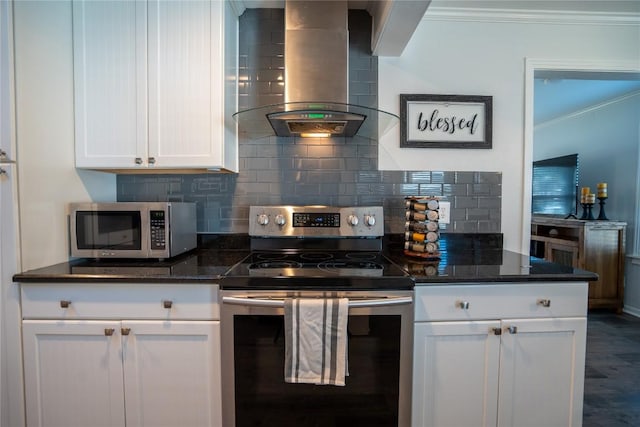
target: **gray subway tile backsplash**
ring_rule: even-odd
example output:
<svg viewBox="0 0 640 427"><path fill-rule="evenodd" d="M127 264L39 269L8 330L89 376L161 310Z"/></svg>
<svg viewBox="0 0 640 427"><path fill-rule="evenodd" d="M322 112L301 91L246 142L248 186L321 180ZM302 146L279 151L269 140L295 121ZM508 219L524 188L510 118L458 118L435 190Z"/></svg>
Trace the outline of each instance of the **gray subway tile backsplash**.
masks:
<svg viewBox="0 0 640 427"><path fill-rule="evenodd" d="M247 233L249 206L259 204L383 205L385 212L385 232L390 233L403 233L405 218L404 196L440 196L451 203L451 224L441 226L443 231L457 233L480 232L501 232L501 194L502 174L497 172L459 171L378 171L378 142L360 137L325 140L269 137L249 140L242 132L239 138L239 174L131 175L117 175L117 196L119 201L188 201L197 203L198 233ZM278 79L284 71L284 19L282 9L247 9L240 19L239 59L240 73L244 79L239 88L239 102L241 109L284 101L284 88ZM370 18L364 10L349 12L350 52L350 101L377 107L378 61L370 52Z"/></svg>

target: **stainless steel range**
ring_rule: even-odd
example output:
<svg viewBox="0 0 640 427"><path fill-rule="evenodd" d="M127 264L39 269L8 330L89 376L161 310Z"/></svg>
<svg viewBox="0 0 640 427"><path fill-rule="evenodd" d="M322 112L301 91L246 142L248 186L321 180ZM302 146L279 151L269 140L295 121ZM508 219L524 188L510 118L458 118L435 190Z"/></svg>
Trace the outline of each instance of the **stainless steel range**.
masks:
<svg viewBox="0 0 640 427"><path fill-rule="evenodd" d="M384 220L383 207L253 206L250 211L251 254L228 271L222 281L223 414L224 426L285 425L307 426L325 425L410 426L412 336L413 332L413 282L406 272L382 255ZM284 383L284 344L283 325L285 300L298 298L348 298L348 376L344 387Z"/></svg>

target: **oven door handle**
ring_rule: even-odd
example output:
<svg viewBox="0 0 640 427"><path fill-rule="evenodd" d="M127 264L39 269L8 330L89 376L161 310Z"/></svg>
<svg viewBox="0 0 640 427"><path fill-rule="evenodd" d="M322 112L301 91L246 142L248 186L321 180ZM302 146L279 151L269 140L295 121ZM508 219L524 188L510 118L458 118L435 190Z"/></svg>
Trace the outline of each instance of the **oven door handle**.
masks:
<svg viewBox="0 0 640 427"><path fill-rule="evenodd" d="M381 307L413 304L413 299L412 295L407 297L393 297L383 298L361 299L349 300L349 308L358 308ZM230 304L259 307L271 307L280 308L284 307L284 299L264 299L240 297L234 297L224 296L221 301L226 304Z"/></svg>

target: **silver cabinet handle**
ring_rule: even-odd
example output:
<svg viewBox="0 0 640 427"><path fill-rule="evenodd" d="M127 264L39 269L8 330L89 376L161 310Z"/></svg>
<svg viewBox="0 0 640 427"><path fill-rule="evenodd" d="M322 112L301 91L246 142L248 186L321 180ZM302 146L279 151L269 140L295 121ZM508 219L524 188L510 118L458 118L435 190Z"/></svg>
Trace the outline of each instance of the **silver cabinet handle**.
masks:
<svg viewBox="0 0 640 427"><path fill-rule="evenodd" d="M129 335L131 331L131 328L121 328L121 334L127 336L125 335Z"/></svg>
<svg viewBox="0 0 640 427"><path fill-rule="evenodd" d="M61 300L60 303L60 307L63 308L67 308L71 305L71 301L67 300Z"/></svg>
<svg viewBox="0 0 640 427"><path fill-rule="evenodd" d="M458 301L456 304L457 307L464 310L468 310L470 307L470 303L467 301Z"/></svg>
<svg viewBox="0 0 640 427"><path fill-rule="evenodd" d="M171 309L173 304L174 303L170 300L164 300L163 303L163 308L167 309Z"/></svg>
<svg viewBox="0 0 640 427"><path fill-rule="evenodd" d="M507 329L510 334L515 334L519 331L518 330L517 326L512 326L514 325L510 326Z"/></svg>
<svg viewBox="0 0 640 427"><path fill-rule="evenodd" d="M156 160L154 157L149 157L148 159L148 163L151 164L155 164Z"/></svg>
<svg viewBox="0 0 640 427"><path fill-rule="evenodd" d="M104 335L107 336L112 336L114 333L114 328L105 328L104 331Z"/></svg>
<svg viewBox="0 0 640 427"><path fill-rule="evenodd" d="M135 160L135 164L140 165L143 163L142 158L138 157L136 157Z"/></svg>
<svg viewBox="0 0 640 427"><path fill-rule="evenodd" d="M0 176L5 175L7 175L8 177L8 175L7 171L3 168L0 168Z"/></svg>
<svg viewBox="0 0 640 427"><path fill-rule="evenodd" d="M543 307L550 307L551 303L551 300L549 299L538 299L537 301L537 305L539 305Z"/></svg>
<svg viewBox="0 0 640 427"><path fill-rule="evenodd" d="M413 297L398 297L396 298L380 298L374 299L352 300L349 301L349 308L357 308L376 307L411 304L413 301ZM280 308L284 307L284 299L264 299L235 297L223 297L223 303L229 304L262 307L273 307Z"/></svg>

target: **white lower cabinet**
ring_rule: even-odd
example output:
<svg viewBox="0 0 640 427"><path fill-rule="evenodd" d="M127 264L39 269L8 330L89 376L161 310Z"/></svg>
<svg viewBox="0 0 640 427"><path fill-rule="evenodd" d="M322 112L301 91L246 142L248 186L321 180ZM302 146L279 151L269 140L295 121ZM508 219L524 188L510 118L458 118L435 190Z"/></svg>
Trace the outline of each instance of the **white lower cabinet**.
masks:
<svg viewBox="0 0 640 427"><path fill-rule="evenodd" d="M490 328L499 327L500 322L429 322L416 324L414 328L414 377L412 415L413 426L472 426L483 427L496 425L500 338L489 334Z"/></svg>
<svg viewBox="0 0 640 427"><path fill-rule="evenodd" d="M23 319L23 338L27 423L28 427L62 426L66 427L107 426L145 426L149 427L174 426L221 426L220 351L220 320L188 320L172 318L172 310L182 314L174 317L189 317L190 295L166 288L172 299L157 299L157 305L167 312L163 319L146 320L144 296L157 296L159 288L137 286L129 292L115 285L114 293L117 297L103 303L107 306L114 305L114 318L120 313L116 305L118 298L141 301L140 316L145 320L125 319L87 320L78 318L72 307L89 303L87 296L94 295L97 290L68 286L32 287L23 285L23 304L42 304L48 302L38 297L49 293L52 308L66 312L57 319ZM65 299L72 294L78 301ZM207 294L200 289L193 294ZM59 304L68 306L61 310ZM130 305L125 311L136 307Z"/></svg>
<svg viewBox="0 0 640 427"><path fill-rule="evenodd" d="M572 284L507 284L428 286L416 288L416 310L415 314L412 419L412 426L465 427L497 426L538 427L566 426L579 427L582 423L582 411L586 334L587 283Z"/></svg>

